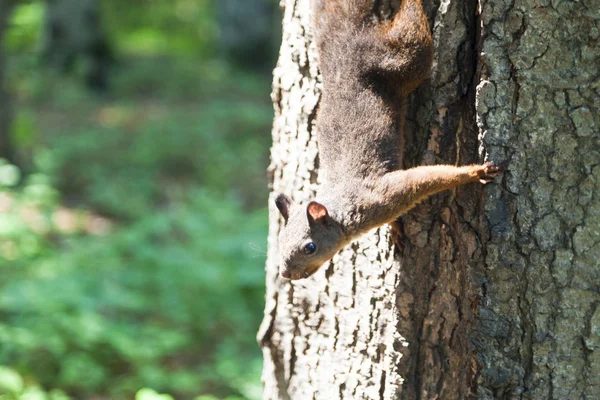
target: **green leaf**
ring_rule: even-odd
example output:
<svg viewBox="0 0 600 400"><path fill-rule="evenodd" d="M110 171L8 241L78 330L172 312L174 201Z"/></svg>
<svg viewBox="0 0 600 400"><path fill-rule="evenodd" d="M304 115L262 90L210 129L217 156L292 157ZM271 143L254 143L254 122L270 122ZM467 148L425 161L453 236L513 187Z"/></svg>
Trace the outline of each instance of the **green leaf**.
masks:
<svg viewBox="0 0 600 400"><path fill-rule="evenodd" d="M135 400L174 400L173 397L167 394L159 394L155 391L151 389L147 388L142 388L144 389L141 389L136 393Z"/></svg>
<svg viewBox="0 0 600 400"><path fill-rule="evenodd" d="M0 186L11 187L15 185L19 182L20 178L20 170L16 166L9 164L0 165Z"/></svg>
<svg viewBox="0 0 600 400"><path fill-rule="evenodd" d="M20 393L23 389L23 380L21 376L15 371L9 368L0 366L0 392L5 391L10 392L14 394Z"/></svg>

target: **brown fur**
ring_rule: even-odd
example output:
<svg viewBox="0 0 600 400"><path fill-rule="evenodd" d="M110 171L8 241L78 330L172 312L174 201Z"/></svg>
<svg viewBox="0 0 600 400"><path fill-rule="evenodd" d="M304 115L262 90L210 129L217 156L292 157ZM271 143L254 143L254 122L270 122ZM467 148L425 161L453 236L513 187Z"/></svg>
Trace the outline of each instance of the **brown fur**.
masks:
<svg viewBox="0 0 600 400"><path fill-rule="evenodd" d="M391 222L432 194L469 182L490 182L499 170L490 164L457 167L448 165L419 167L400 171L399 157L402 153L402 135L405 99L428 75L432 60L432 42L426 17L419 0L403 0L397 12L388 19L381 17L383 11L373 9L374 0L315 0L313 9L320 66L323 78L323 94L316 122L321 168L325 180L317 194L317 205L302 206L295 204L285 195L278 195L277 205L287 222L280 235L281 272L284 277L295 279L305 278L313 273L347 243L373 228ZM319 248L314 254L307 254L306 245L312 242ZM315 209L320 210L319 223L312 216Z"/></svg>

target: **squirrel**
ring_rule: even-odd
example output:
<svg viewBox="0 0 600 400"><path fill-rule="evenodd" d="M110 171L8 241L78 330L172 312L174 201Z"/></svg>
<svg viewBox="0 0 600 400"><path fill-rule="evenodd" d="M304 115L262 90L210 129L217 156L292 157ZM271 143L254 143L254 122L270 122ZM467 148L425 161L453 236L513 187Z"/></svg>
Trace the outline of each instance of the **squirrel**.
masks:
<svg viewBox="0 0 600 400"><path fill-rule="evenodd" d="M296 204L285 194L276 194L275 203L285 222L279 235L280 273L283 278L300 279L309 277L348 243L372 229L393 221L431 195L470 182L490 183L499 173L499 168L490 163L458 167L450 165L422 166L406 170L401 170L402 140L405 98L428 76L433 56L432 40L427 19L420 0L402 0L397 11L381 6L387 1L361 0L313 0L313 20L323 85L322 96L315 123L320 162L320 173L324 179L317 190L316 199L305 205Z"/></svg>

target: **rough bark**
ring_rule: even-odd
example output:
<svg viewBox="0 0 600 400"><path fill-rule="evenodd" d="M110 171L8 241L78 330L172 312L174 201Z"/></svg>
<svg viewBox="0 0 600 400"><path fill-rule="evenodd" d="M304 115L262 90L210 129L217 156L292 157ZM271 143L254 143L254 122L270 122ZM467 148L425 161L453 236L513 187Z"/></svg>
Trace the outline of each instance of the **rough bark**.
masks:
<svg viewBox="0 0 600 400"><path fill-rule="evenodd" d="M108 73L113 58L106 34L102 26L100 5L99 0L46 0L46 8L42 49L43 57L49 64L57 66L65 72L70 72L79 59L85 60L87 69L85 73L86 83L89 88L95 90L103 90L107 88Z"/></svg>
<svg viewBox="0 0 600 400"><path fill-rule="evenodd" d="M481 398L600 399L600 188L600 114L599 47L600 9L597 2L588 0L573 2L528 0L517 2L488 1L482 4L483 33L480 66L482 74L477 87L477 113L482 143L496 159L510 159L510 171L502 187L492 187L487 193L486 214L489 219L492 241L486 245L485 268L479 271L479 284L483 298L474 336L481 368Z"/></svg>
<svg viewBox="0 0 600 400"><path fill-rule="evenodd" d="M259 337L264 355L264 399L513 399L541 399L600 398L600 220L599 49L600 10L589 0L580 2L527 0L517 2L449 0L425 3L435 40L435 60L430 79L410 98L406 166L443 163L467 164L484 158L507 163L509 171L496 183L484 189L474 184L436 196L407 214L393 231L387 227L373 232L342 251L316 275L306 281L283 281L277 276L279 215L271 199L266 309ZM273 191L291 193L297 202L312 196L318 179L318 153L312 126L318 103L320 79L311 35L308 0L284 0L283 42L274 78L273 100L275 105L271 173Z"/></svg>
<svg viewBox="0 0 600 400"><path fill-rule="evenodd" d="M13 113L12 102L6 80L6 53L4 46L3 38L9 23L9 20L14 3L14 0L0 0L0 158L4 158L14 164L17 163L15 151L10 134L10 129L13 118Z"/></svg>

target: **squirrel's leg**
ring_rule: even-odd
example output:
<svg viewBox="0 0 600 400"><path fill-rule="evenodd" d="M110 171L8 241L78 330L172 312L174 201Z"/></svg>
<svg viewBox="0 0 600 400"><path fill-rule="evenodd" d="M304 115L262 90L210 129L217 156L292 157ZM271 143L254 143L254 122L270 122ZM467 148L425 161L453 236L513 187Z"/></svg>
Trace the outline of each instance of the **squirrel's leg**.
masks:
<svg viewBox="0 0 600 400"><path fill-rule="evenodd" d="M317 30L338 30L344 27L352 26L357 27L363 27L373 16L373 12L374 4L379 0L312 0L313 17Z"/></svg>
<svg viewBox="0 0 600 400"><path fill-rule="evenodd" d="M394 219L402 213L433 194L464 184L478 181L484 184L491 182L499 173L499 168L488 162L482 165L475 165L459 167L448 165L424 166L391 172L383 176L379 186L384 203L390 208L389 218Z"/></svg>
<svg viewBox="0 0 600 400"><path fill-rule="evenodd" d="M392 21L383 24L381 36L387 47L387 51L380 60L379 68L392 75L401 87L401 94L405 96L410 93L428 76L433 58L433 44L427 19L420 0L402 0L400 8Z"/></svg>

